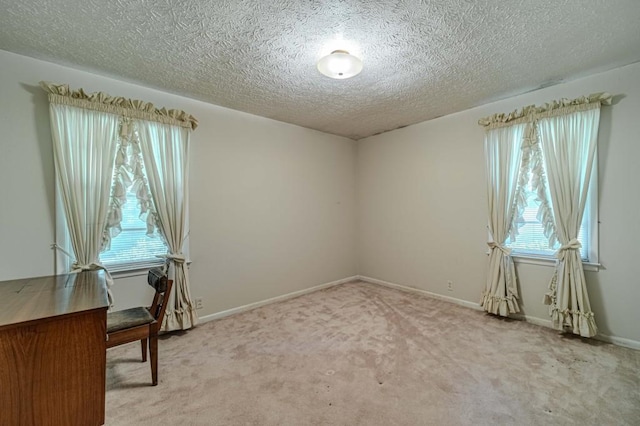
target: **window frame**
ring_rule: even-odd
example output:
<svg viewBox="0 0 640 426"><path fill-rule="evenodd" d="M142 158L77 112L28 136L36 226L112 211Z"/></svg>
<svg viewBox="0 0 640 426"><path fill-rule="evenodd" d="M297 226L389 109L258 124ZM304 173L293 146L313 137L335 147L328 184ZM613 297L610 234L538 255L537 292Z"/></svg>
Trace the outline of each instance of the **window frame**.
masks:
<svg viewBox="0 0 640 426"><path fill-rule="evenodd" d="M75 258L72 248L63 205L58 180L56 174L55 193L55 216L56 226L55 237L53 246L54 250L54 273L57 275L69 273ZM134 262L117 266L108 267L107 269L112 276L123 278L129 276L133 276L146 274L148 270L154 267L161 266L166 262L159 257L157 261ZM183 254L187 260L185 264L190 265L191 261L189 255L189 236L188 234L183 243ZM186 225L186 229L189 229L189 206L187 206Z"/></svg>
<svg viewBox="0 0 640 426"><path fill-rule="evenodd" d="M589 229L589 241L587 257L582 259L583 269L589 271L598 271L602 265L599 262L599 239L598 196L598 152L596 148L592 173L590 179L587 200L585 206L585 214L587 211L590 222L588 225ZM556 257L552 255L532 254L513 248L511 256L515 263L519 263L546 266L555 266L556 262ZM583 220L588 215L584 214Z"/></svg>
<svg viewBox="0 0 640 426"><path fill-rule="evenodd" d="M100 259L101 263L111 272L125 272L135 270L147 270L154 267L160 266L165 263L165 259L159 257L154 259L148 257L144 259L137 259L133 261L124 261L112 263L110 262L106 262L102 259ZM121 210L123 214L123 219L121 223L122 231L116 237L112 237L112 242L121 236L128 231L132 231L133 229L122 226L124 219L124 213L130 211L123 206ZM127 203L135 203L137 200L134 194L131 193L131 188L127 188ZM146 231L146 223L142 220L140 220L140 224L135 229ZM169 249L164 241L161 240L166 251L168 253ZM155 233L160 232L156 228ZM140 210L136 208L132 211ZM99 253L101 257L103 252Z"/></svg>

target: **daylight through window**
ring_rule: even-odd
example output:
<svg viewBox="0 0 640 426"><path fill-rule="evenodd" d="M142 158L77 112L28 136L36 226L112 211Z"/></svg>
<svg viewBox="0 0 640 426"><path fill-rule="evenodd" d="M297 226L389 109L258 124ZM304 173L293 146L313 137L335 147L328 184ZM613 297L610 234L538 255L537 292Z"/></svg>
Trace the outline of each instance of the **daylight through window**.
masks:
<svg viewBox="0 0 640 426"><path fill-rule="evenodd" d="M140 216L140 210L135 193L130 190L127 194L127 200L122 209L121 233L111 239L111 248L100 253L101 263L111 271L116 271L128 269L145 268L164 261L156 256L167 254L167 248L157 230L151 235L147 235L146 218Z"/></svg>
<svg viewBox="0 0 640 426"><path fill-rule="evenodd" d="M515 240L507 239L506 245L513 249L513 255L546 256L554 256L560 244L556 242L551 248L549 245L549 240L544 234L543 229L543 225L538 217L538 211L540 204L535 191L530 190L530 182L527 193L527 204L522 215L522 221L518 229L518 233ZM589 201L594 197L589 197L585 210L583 220L578 235L578 240L582 243L581 253L582 259L588 261L593 257L591 250L591 213L593 207Z"/></svg>

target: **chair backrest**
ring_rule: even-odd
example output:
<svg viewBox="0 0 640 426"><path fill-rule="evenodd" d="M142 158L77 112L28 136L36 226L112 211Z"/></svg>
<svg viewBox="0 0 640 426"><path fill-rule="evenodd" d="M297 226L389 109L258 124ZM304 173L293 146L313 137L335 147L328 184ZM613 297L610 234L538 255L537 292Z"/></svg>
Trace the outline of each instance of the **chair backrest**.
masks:
<svg viewBox="0 0 640 426"><path fill-rule="evenodd" d="M157 267L149 270L148 275L148 284L152 287L158 292L165 293L166 287L168 280L168 276L163 267Z"/></svg>
<svg viewBox="0 0 640 426"><path fill-rule="evenodd" d="M151 314L161 326L163 319L167 302L172 288L173 280L169 280L164 268L152 268L148 274L148 283L155 291L153 302L149 310Z"/></svg>

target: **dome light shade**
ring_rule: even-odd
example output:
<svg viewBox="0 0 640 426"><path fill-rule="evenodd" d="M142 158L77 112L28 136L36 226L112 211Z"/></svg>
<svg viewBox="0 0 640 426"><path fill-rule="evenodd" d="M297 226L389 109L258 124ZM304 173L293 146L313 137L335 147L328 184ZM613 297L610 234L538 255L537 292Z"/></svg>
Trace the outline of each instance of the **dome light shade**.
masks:
<svg viewBox="0 0 640 426"><path fill-rule="evenodd" d="M317 65L319 72L328 77L336 79L344 79L352 77L358 74L362 71L363 67L362 61L348 52L343 50L335 50L330 54L321 58L318 62Z"/></svg>

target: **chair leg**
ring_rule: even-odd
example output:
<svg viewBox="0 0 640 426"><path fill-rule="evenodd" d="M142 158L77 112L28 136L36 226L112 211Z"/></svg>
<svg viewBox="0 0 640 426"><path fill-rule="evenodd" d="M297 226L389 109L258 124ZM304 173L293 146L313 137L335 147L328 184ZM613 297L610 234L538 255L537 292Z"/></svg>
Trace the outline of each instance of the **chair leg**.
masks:
<svg viewBox="0 0 640 426"><path fill-rule="evenodd" d="M141 340L142 359L142 362L146 362L147 360L147 338L145 338Z"/></svg>
<svg viewBox="0 0 640 426"><path fill-rule="evenodd" d="M155 386L158 384L158 368L157 363L158 347L157 334L152 334L154 335L149 336L149 345L151 361L150 364L151 364L152 380L152 385Z"/></svg>

